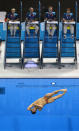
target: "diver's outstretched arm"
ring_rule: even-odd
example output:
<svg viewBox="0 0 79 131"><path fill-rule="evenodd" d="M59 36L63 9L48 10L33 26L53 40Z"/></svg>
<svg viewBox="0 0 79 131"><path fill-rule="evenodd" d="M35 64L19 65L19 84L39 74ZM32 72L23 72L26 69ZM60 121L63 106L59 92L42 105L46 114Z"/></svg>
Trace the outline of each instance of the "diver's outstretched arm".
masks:
<svg viewBox="0 0 79 131"><path fill-rule="evenodd" d="M33 106L33 103L26 109L30 111Z"/></svg>

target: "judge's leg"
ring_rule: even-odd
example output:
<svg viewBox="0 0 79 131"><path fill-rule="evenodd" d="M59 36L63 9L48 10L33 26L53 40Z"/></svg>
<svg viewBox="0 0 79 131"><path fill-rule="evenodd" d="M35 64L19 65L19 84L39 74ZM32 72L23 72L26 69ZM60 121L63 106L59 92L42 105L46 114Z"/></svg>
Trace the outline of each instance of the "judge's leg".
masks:
<svg viewBox="0 0 79 131"><path fill-rule="evenodd" d="M14 28L15 27L11 24L9 24L11 36L13 36Z"/></svg>
<svg viewBox="0 0 79 131"><path fill-rule="evenodd" d="M53 37L56 29L56 25L52 25L51 28L52 26L51 35Z"/></svg>
<svg viewBox="0 0 79 131"><path fill-rule="evenodd" d="M50 24L47 24L46 27L46 29L48 33L48 35L51 35L50 26Z"/></svg>
<svg viewBox="0 0 79 131"><path fill-rule="evenodd" d="M74 33L74 25L70 25L70 31L73 39Z"/></svg>
<svg viewBox="0 0 79 131"><path fill-rule="evenodd" d="M27 24L26 29L27 34L30 36L30 24Z"/></svg>

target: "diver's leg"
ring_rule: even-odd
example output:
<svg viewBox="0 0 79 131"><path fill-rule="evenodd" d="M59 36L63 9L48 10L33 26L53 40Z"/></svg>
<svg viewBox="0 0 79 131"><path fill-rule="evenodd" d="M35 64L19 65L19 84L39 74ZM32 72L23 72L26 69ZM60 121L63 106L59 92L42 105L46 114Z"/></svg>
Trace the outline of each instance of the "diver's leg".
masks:
<svg viewBox="0 0 79 131"><path fill-rule="evenodd" d="M56 96L52 97L48 99L48 103L52 103L53 102L57 99L61 98L67 91L67 89L62 89L58 91L56 91L58 92L54 94L56 94L61 91L63 92L63 93Z"/></svg>
<svg viewBox="0 0 79 131"><path fill-rule="evenodd" d="M46 94L45 96L49 98L50 98L54 95L58 93L60 90L56 90L58 91L55 91L51 93Z"/></svg>

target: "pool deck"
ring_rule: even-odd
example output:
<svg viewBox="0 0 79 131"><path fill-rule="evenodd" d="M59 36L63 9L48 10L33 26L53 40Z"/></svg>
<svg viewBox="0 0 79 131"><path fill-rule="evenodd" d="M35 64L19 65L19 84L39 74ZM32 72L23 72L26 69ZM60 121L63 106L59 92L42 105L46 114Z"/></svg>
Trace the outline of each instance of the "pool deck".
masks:
<svg viewBox="0 0 79 131"><path fill-rule="evenodd" d="M58 69L58 67L52 64L46 64L46 66L42 69L36 68L26 69L22 69L16 66L7 67L4 71L4 67L3 65L4 61L4 54L5 46L5 42L2 42L1 48L0 49L2 52L0 58L0 78L79 78L79 58L77 58L78 60L77 68L74 66L69 64L65 64L65 66L60 69ZM77 41L77 57L79 57L79 41ZM49 59L48 59L45 61L49 63ZM67 60L70 62L71 60L72 59Z"/></svg>

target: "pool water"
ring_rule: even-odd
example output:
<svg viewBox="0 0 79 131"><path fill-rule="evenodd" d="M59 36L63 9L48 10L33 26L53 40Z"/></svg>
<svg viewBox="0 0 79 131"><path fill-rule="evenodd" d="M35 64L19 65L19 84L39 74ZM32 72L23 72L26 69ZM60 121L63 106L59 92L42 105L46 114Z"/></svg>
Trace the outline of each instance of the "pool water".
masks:
<svg viewBox="0 0 79 131"><path fill-rule="evenodd" d="M79 79L0 79L0 131L79 131ZM43 96L48 93L50 93L56 90L60 90L58 89L67 89L67 93L62 97L58 99L54 102L45 106L42 111L36 111L38 112L34 115L32 115L30 111L27 110L27 107L33 102L39 98Z"/></svg>

